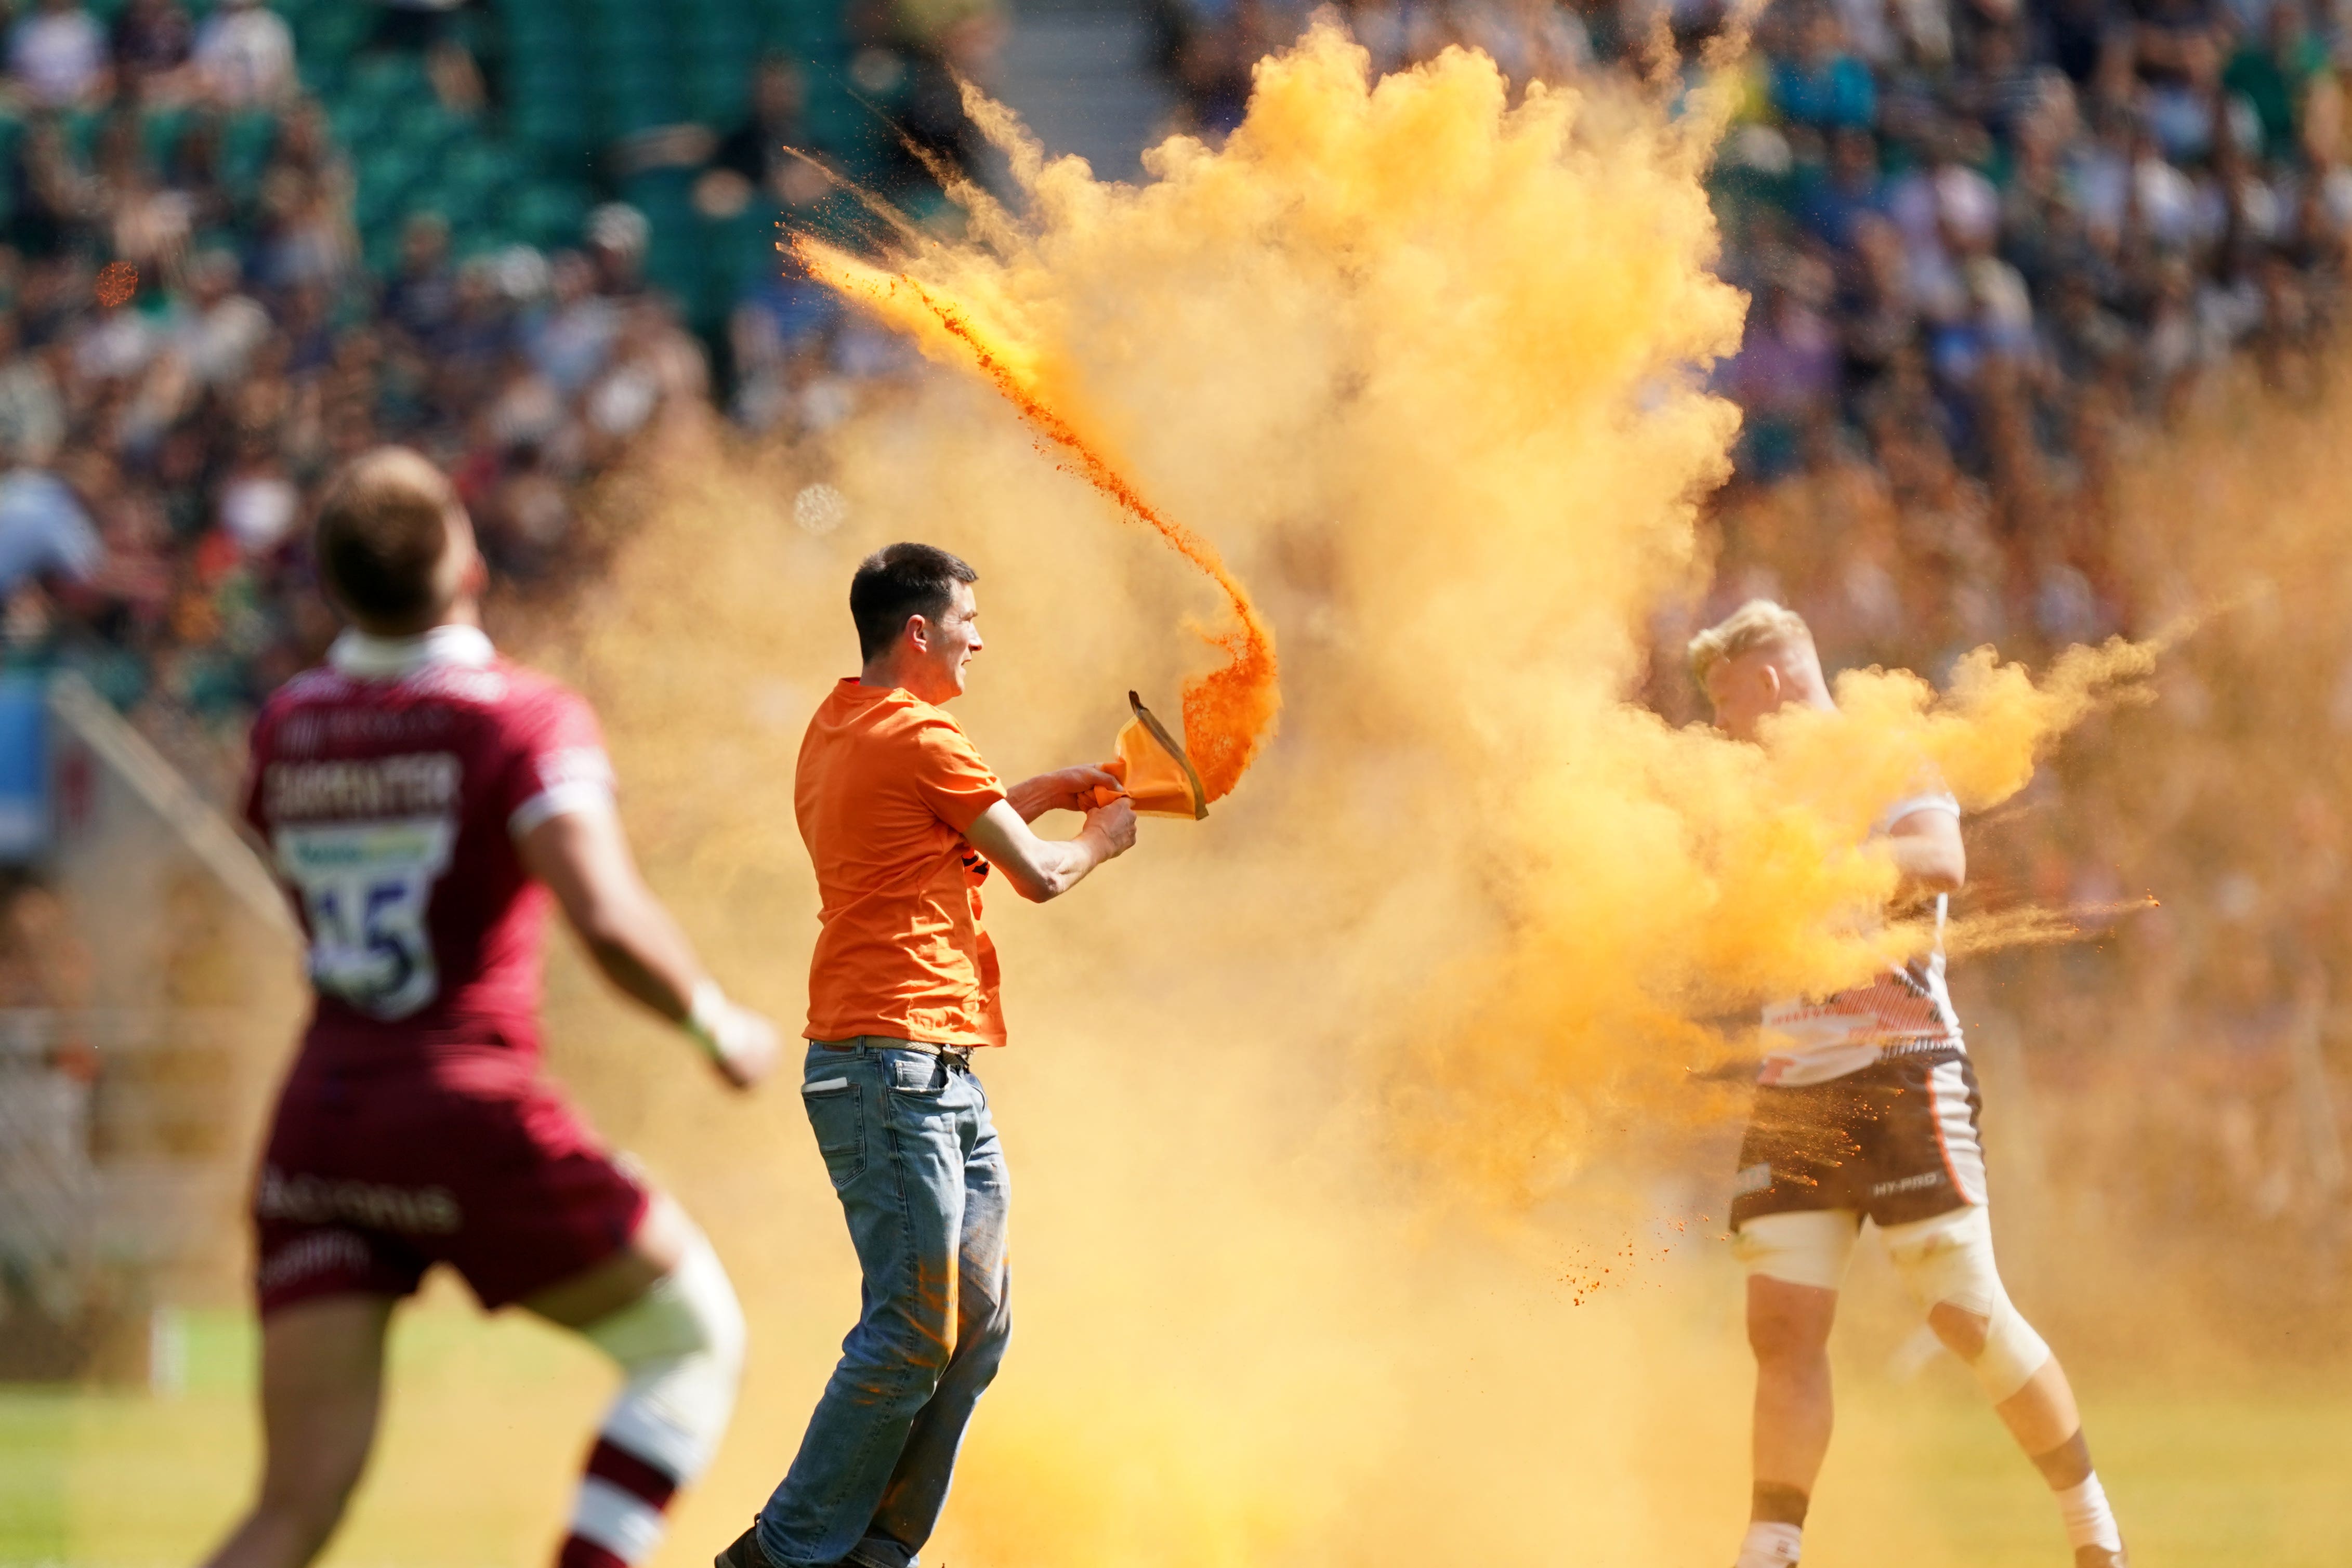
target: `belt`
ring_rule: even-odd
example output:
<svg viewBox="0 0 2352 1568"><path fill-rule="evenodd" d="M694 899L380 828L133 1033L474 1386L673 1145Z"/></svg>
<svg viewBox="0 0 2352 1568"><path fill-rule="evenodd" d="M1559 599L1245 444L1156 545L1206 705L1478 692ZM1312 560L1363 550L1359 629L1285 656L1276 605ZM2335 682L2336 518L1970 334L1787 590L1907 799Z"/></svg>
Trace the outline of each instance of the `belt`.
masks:
<svg viewBox="0 0 2352 1568"><path fill-rule="evenodd" d="M882 1036L866 1035L837 1040L815 1040L812 1043L828 1051L846 1052L865 1049L909 1050L936 1056L952 1066L969 1070L972 1047Z"/></svg>

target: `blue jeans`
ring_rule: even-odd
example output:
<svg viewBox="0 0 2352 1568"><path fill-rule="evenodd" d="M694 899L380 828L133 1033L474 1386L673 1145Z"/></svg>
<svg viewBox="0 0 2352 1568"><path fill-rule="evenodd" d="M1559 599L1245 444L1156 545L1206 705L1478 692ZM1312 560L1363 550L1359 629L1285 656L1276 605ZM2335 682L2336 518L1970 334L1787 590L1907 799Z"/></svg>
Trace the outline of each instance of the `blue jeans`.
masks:
<svg viewBox="0 0 2352 1568"><path fill-rule="evenodd" d="M980 1081L965 1065L877 1037L863 1037L839 1050L812 1043L804 1070L803 1098L829 1174L840 1195L863 1273L862 1309L789 1471L757 1519L760 1550L776 1568L825 1568L843 1562L872 1568L912 1568L943 1507L961 1438L977 1400L994 1376L1009 1338L1006 1167Z"/></svg>

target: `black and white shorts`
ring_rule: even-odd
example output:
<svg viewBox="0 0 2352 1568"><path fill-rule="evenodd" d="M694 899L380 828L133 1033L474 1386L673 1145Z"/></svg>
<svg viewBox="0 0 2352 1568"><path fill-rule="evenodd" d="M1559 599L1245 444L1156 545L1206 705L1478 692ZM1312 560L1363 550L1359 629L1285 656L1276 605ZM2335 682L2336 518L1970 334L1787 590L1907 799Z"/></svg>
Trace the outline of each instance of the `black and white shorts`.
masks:
<svg viewBox="0 0 2352 1568"><path fill-rule="evenodd" d="M1769 1214L1824 1209L1853 1210L1885 1227L1920 1221L1986 1200L1985 1170L1979 1132L1981 1094L1966 1053L1955 1047L1921 1053L1892 1055L1869 1067L1827 1082L1803 1085L1759 1085L1741 1150L1731 1212L1732 1226Z"/></svg>

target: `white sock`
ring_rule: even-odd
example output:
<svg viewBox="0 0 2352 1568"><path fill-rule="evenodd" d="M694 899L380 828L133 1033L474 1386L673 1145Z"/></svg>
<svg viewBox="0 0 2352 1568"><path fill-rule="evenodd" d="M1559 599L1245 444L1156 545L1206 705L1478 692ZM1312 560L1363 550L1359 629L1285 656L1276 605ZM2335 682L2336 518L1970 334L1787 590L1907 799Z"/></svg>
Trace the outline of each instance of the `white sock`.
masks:
<svg viewBox="0 0 2352 1568"><path fill-rule="evenodd" d="M1801 1529L1797 1525L1773 1521L1757 1521L1750 1524L1733 1568L1785 1568L1799 1562L1801 1550Z"/></svg>
<svg viewBox="0 0 2352 1568"><path fill-rule="evenodd" d="M2055 1491L2070 1547L2096 1546L2114 1552L2123 1549L2119 1531L2100 1481L2094 1471L2074 1488Z"/></svg>

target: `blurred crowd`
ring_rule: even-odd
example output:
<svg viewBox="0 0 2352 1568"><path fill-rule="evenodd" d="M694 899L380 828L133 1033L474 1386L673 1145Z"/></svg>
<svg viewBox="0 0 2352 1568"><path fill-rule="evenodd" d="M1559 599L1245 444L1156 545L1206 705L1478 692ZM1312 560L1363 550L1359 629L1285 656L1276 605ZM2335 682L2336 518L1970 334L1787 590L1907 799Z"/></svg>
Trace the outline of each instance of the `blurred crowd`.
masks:
<svg viewBox="0 0 2352 1568"><path fill-rule="evenodd" d="M68 0L42 0L6 32L14 147L0 255L0 643L11 667L70 665L155 731L233 735L256 699L320 651L331 632L299 536L315 487L340 459L383 440L416 443L457 473L495 569L510 581L544 575L567 549L578 486L674 412L702 407L709 395L705 351L642 278L647 220L619 203L593 210L576 247L549 255L520 246L457 260L446 225L428 212L411 217L392 274L373 277L361 265L351 220L353 177L318 104L300 95L283 21L245 0L226 0L194 28L173 0L132 0L106 33ZM154 128L167 111L173 134L160 155Z"/></svg>
<svg viewBox="0 0 2352 1568"><path fill-rule="evenodd" d="M1734 478L1712 505L1720 607L1757 592L1792 601L1853 654L1937 671L1985 640L2032 652L2141 622L2116 555L2105 476L2123 432L2178 416L2213 369L2249 356L2275 388L2307 394L2337 305L2351 196L2333 17L2286 0L1786 0L1765 10L1738 86L1739 108L1714 178L1727 275L1755 298L1746 341L1717 379L1747 414ZM574 250L453 256L452 235L419 213L390 277L368 276L351 232L352 175L317 105L301 97L285 25L266 7L232 0L193 26L175 0L132 0L104 30L69 0L37 0L7 35L18 119L0 271L0 440L16 468L0 497L0 576L11 647L40 646L44 614L96 629L79 647L121 703L154 692L195 714L234 713L317 643L316 609L278 580L302 567L284 538L334 455L377 439L415 440L462 472L500 569L526 580L562 556L577 487L670 403L710 399L756 432L822 433L908 367L905 350L786 268L768 268L705 343L643 279L646 220L618 204L597 210ZM856 148L810 122L807 68L779 57L756 64L750 115L701 147L692 205L706 219L772 206L795 225L856 230L856 204L803 146L908 211L937 202L940 172L984 176L987 158L951 91L957 73L985 75L1005 28L1001 6L862 3L844 11L849 78L907 135ZM1346 17L1383 70L1458 44L1486 49L1520 82L1644 57L1667 35L1689 56L1726 24L1717 0L1349 0ZM1156 37L1185 122L1213 136L1242 113L1251 62L1304 22L1287 0L1164 0ZM93 269L111 258L139 269L133 298L102 304ZM158 157L156 106L176 108L184 126ZM66 582L31 586L53 560Z"/></svg>
<svg viewBox="0 0 2352 1568"><path fill-rule="evenodd" d="M2352 169L2338 61L2352 57L2351 19L2307 0L1782 0L1764 9L1733 85L1738 108L1710 183L1726 239L1721 270L1754 300L1742 349L1718 370L1716 386L1745 413L1734 481L1710 504L1719 552L1715 612L1758 593L1792 601L1854 654L1940 672L1959 650L1988 641L2026 648L2090 639L2143 618L2116 565L2106 473L2125 428L2170 423L2233 361L2251 359L2273 390L2308 399L2342 307ZM1519 84L1611 64L1643 69L1663 39L1689 61L1730 22L1721 0L1349 0L1340 9L1381 71L1458 46L1486 50ZM1190 128L1214 136L1239 122L1254 59L1304 22L1286 0L1163 0L1159 50Z"/></svg>
<svg viewBox="0 0 2352 1568"><path fill-rule="evenodd" d="M582 488L625 451L682 420L721 409L751 431L794 438L835 425L908 371L907 349L774 260L771 228L759 222L751 285L707 338L687 330L684 302L648 282L649 218L622 201L594 207L571 246L479 248L427 209L410 213L393 264L370 271L353 224L357 178L321 105L305 94L286 22L257 0L218 0L195 22L178 0L128 0L105 26L72 0L32 0L0 23L7 72L0 97L0 656L6 667L76 667L192 769L236 739L257 697L321 651L331 630L299 536L317 486L341 458L383 440L415 444L456 473L500 581L526 586L574 561ZM852 237L873 225L839 175L918 216L941 200L940 175L979 172L982 149L957 99L955 74L983 74L1003 31L1002 8L969 0L852 5L844 15L847 77L871 110L850 131L809 123L808 68L783 56L744 61L752 87L742 123L688 131L692 213L708 221L765 214ZM441 70L452 46L395 0L384 5L375 47L433 50L436 90L462 100L483 91L478 72Z"/></svg>
<svg viewBox="0 0 2352 1568"><path fill-rule="evenodd" d="M1774 591L1802 605L1861 653L1939 672L1958 650L1990 641L2029 652L2147 624L2156 607L2137 601L2113 502L2116 454L2130 430L2168 427L2243 362L2278 396L2315 397L2340 310L2352 197L2334 19L2297 0L2068 0L2044 6L1968 0L1953 6L1800 4L1769 12L1747 72L1744 107L1716 177L1729 244L1725 269L1754 297L1746 341L1718 382L1746 411L1737 482L1719 497L1724 595ZM1790 537L1810 528L1842 541L1833 552Z"/></svg>
<svg viewBox="0 0 2352 1568"><path fill-rule="evenodd" d="M81 247L0 255L0 434L12 464L0 484L0 575L9 583L2 634L14 658L73 663L118 705L232 724L266 691L318 653L330 632L299 534L315 488L339 461L386 439L415 443L451 468L475 514L488 557L505 579L527 581L551 570L570 541L576 486L675 408L699 406L708 390L703 351L636 278L645 220L617 205L594 213L582 249L548 257L520 250L453 266L446 230L429 215L412 221L399 270L380 284L355 272L350 247L330 224L293 238L265 222L154 259L120 300ZM302 180L335 180L331 157L306 166L316 147L299 109L282 122L278 165Z"/></svg>

